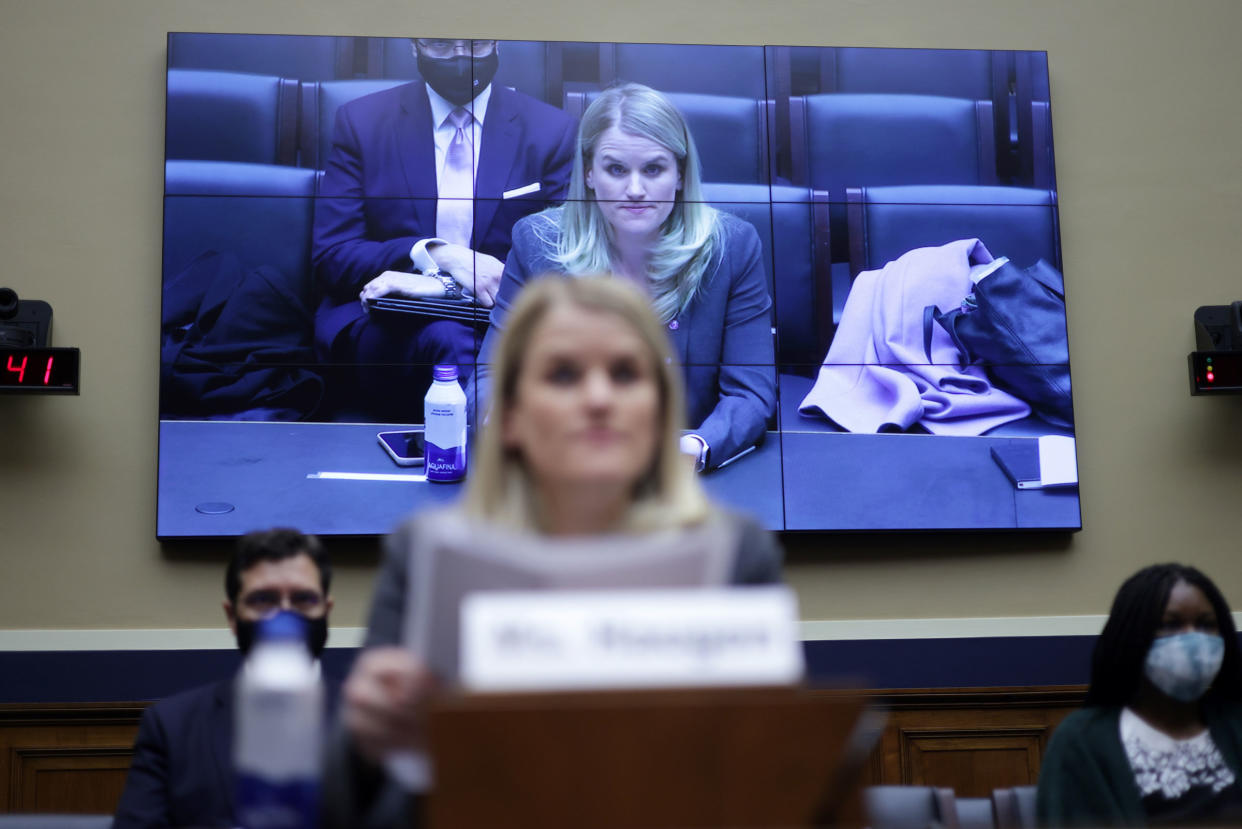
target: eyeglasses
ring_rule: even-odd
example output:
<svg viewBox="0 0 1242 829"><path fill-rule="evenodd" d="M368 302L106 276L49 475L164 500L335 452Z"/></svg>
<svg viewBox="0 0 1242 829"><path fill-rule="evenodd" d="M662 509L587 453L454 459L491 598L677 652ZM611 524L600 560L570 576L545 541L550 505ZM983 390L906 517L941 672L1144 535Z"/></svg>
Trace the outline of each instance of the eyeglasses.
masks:
<svg viewBox="0 0 1242 829"><path fill-rule="evenodd" d="M450 57L459 51L468 52L475 57L484 57L489 55L495 50L496 40L426 39L419 38L415 40L421 51L434 58L443 58Z"/></svg>
<svg viewBox="0 0 1242 829"><path fill-rule="evenodd" d="M323 604L323 598L317 591L299 590L286 594L276 590L257 590L243 596L240 601L248 610L260 616L266 616L284 608L286 604L289 608L303 615L314 614Z"/></svg>

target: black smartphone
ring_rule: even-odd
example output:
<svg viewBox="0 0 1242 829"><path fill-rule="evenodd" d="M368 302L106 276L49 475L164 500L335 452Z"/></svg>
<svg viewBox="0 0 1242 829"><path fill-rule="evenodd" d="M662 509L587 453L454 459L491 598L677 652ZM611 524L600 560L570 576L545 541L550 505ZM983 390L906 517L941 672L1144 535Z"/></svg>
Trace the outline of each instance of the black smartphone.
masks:
<svg viewBox="0 0 1242 829"><path fill-rule="evenodd" d="M395 463L401 466L420 466L424 464L425 450L424 430L418 430L382 432L377 435L378 441Z"/></svg>

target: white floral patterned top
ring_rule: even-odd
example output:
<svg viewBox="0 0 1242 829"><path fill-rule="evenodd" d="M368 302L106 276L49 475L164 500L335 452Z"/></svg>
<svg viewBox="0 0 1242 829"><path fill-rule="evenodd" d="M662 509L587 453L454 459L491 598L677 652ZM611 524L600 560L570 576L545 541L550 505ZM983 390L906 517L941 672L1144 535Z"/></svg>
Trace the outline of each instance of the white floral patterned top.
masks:
<svg viewBox="0 0 1242 829"><path fill-rule="evenodd" d="M1175 739L1152 727L1129 708L1124 708L1120 717L1120 737L1144 804L1149 814L1179 812L1188 806L1193 814L1213 802L1235 783L1235 775L1225 762L1208 730L1187 739ZM1232 800L1233 791L1224 796Z"/></svg>

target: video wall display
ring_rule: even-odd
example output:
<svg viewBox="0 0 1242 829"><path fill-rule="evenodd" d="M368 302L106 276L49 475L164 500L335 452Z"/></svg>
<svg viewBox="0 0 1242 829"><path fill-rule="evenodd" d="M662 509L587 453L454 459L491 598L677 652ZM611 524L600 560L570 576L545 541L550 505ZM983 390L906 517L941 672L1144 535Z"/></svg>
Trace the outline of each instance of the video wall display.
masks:
<svg viewBox="0 0 1242 829"><path fill-rule="evenodd" d="M487 403L488 352L521 285L549 271L618 270L616 238L644 238L663 268L647 285L688 381L687 427L707 444L703 482L714 497L778 530L852 531L1081 528L1046 55L1042 52L560 42L172 33L168 39L157 536L227 536L279 523L330 536L386 533L409 511L460 496L461 485L426 482L422 467L376 435L419 427L434 364L456 364L476 425Z"/></svg>

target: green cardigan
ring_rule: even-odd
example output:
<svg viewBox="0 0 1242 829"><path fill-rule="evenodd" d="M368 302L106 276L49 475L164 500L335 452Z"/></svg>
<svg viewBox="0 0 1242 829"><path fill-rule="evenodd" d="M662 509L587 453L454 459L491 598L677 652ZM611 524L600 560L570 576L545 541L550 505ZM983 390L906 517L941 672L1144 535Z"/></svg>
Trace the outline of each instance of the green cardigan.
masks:
<svg viewBox="0 0 1242 829"><path fill-rule="evenodd" d="M1047 827L1096 826L1143 826L1147 820L1134 776L1120 739L1120 707L1088 707L1072 713L1061 724L1052 736L1042 763L1038 785L1036 812L1039 825ZM1242 779L1242 706L1205 705L1204 716L1213 740L1227 765Z"/></svg>

